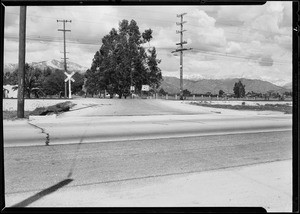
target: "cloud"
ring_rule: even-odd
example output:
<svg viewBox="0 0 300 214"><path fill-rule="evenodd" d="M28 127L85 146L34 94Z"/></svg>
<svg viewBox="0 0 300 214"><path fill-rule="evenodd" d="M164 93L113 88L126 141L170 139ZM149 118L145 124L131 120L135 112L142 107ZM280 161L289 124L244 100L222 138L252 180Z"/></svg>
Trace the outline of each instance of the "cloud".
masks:
<svg viewBox="0 0 300 214"><path fill-rule="evenodd" d="M250 27L258 31L265 36L270 38L274 38L274 36L282 34L291 34L286 30L288 29L281 29L284 27L291 26L291 13L291 4L287 4L284 2L267 2L265 6L265 13L258 16L251 22Z"/></svg>
<svg viewBox="0 0 300 214"><path fill-rule="evenodd" d="M241 51L241 47L239 43L234 42L230 41L232 42L228 42L227 46L228 46L226 49L226 53L235 54L240 53Z"/></svg>
<svg viewBox="0 0 300 214"><path fill-rule="evenodd" d="M280 27L290 27L292 24L292 2L282 2L282 4L284 7L283 12L283 16L282 20L280 24Z"/></svg>
<svg viewBox="0 0 300 214"><path fill-rule="evenodd" d="M269 56L265 57L260 58L259 63L261 66L272 66L273 64L273 59Z"/></svg>
<svg viewBox="0 0 300 214"><path fill-rule="evenodd" d="M276 35L274 38L275 43L284 48L288 50L289 51L293 50L292 49L292 40L291 36L281 35Z"/></svg>
<svg viewBox="0 0 300 214"><path fill-rule="evenodd" d="M150 27L153 31L153 39L149 44L157 48L158 58L162 60L160 65L163 75L171 75L179 77L179 56L174 56L171 51L177 49L176 43L180 42L180 35L175 32L181 28L175 23L180 21L176 14L187 12L183 20L188 22L184 24L185 33L183 37L188 43L185 47L194 49L184 53L184 76L198 76L204 78L249 77L262 78L279 82L279 80L291 82L292 38L291 30L292 26L291 20L292 12L291 2L268 2L264 5L258 6L151 6L144 7L130 6L102 6L96 7L92 6L74 7L27 7L27 36L38 40L28 40L26 57L26 61L41 61L51 59L60 59L63 55L63 33L57 30L62 28L62 23L57 23L57 19L63 19L72 20L72 23L67 23L66 28L72 31L66 33L68 57L71 60L89 68L95 53L101 46L101 40L113 27L118 28L119 21L123 19L136 20L141 32ZM9 40L7 36L18 37L19 7L6 7L5 24L4 58L5 62L17 63L18 58L18 40Z"/></svg>
<svg viewBox="0 0 300 214"><path fill-rule="evenodd" d="M242 23L246 23L250 22L255 18L260 15L264 13L264 6L220 6L217 15L218 21L220 24L223 23L226 25L227 25L229 21L237 22Z"/></svg>
<svg viewBox="0 0 300 214"><path fill-rule="evenodd" d="M190 46L196 49L198 49L206 51L222 51L222 50L226 45L226 38L224 32L224 30L215 26L216 20L212 17L208 16L206 12L202 10L198 9L195 9L191 14L192 19L187 21L191 23L192 28L186 34L187 37L190 38L191 42Z"/></svg>

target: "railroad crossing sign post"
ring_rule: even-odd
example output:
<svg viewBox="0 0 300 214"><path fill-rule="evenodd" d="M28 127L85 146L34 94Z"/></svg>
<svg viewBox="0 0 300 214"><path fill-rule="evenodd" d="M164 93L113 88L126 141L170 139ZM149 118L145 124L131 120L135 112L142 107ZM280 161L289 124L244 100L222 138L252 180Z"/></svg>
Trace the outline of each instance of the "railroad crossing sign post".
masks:
<svg viewBox="0 0 300 214"><path fill-rule="evenodd" d="M76 81L71 77L75 74L74 70L71 74L69 74L66 72L63 73L68 77L64 80L65 82L69 81L69 99L73 98L71 96L71 81L74 82Z"/></svg>
<svg viewBox="0 0 300 214"><path fill-rule="evenodd" d="M131 84L130 89L132 100L134 98L133 93L135 90L135 86L132 86Z"/></svg>

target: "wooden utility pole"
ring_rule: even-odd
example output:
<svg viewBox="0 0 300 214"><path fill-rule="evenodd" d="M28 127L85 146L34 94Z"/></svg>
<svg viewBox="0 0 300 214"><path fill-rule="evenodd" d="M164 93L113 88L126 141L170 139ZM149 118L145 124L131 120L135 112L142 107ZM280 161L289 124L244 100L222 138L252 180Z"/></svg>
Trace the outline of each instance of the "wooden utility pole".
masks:
<svg viewBox="0 0 300 214"><path fill-rule="evenodd" d="M65 33L68 32L72 31L70 30L66 30L65 28L65 24L66 22L70 22L70 23L73 21L69 20L57 20L57 22L63 22L63 29L58 29L58 31L63 31L64 45L64 69L66 73L67 71L67 65L66 60L69 58L66 58L66 37ZM64 96L66 99L67 93L67 84L65 81L65 91Z"/></svg>
<svg viewBox="0 0 300 214"><path fill-rule="evenodd" d="M17 117L20 118L24 118L24 99L25 79L25 62L26 42L26 6L20 6L20 11L19 30L19 53L18 72L18 96L17 113Z"/></svg>
<svg viewBox="0 0 300 214"><path fill-rule="evenodd" d="M183 21L183 16L187 14L185 13L181 13L183 14L179 14L176 16L181 18L181 22L177 22L176 24L181 26L181 28L178 32L177 30L176 33L180 33L180 42L178 43L176 43L176 45L180 45L180 48L179 48L174 51L172 51L172 53L176 52L180 52L180 100L183 100L183 51L190 50L191 50L191 48L187 49L188 48L183 48L183 44L187 44L187 42L185 41L183 41L183 32L187 30L183 30L183 24L187 22L185 21Z"/></svg>

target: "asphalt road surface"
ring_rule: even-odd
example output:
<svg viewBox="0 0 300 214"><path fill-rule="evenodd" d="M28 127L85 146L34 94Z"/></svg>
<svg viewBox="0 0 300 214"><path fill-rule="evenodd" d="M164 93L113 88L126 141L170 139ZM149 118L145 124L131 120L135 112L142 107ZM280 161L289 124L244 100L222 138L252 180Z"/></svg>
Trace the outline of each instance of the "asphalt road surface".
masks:
<svg viewBox="0 0 300 214"><path fill-rule="evenodd" d="M29 122L35 130L36 134L31 134L28 129L20 128L19 135L14 134L18 124L12 123L6 125L4 131L5 147L14 146L45 145L46 137L49 137L49 141L50 145L77 143L84 143L103 142L123 140L157 139L161 138L214 135L278 131L291 130L292 126L291 115L279 114L272 114L264 112L259 113L247 111L237 111L227 110L221 113L219 109L217 114L214 109L185 104L180 102L157 100L105 100L97 99L91 103L87 99L87 106L63 114L53 118L43 116L38 119L30 120Z"/></svg>
<svg viewBox="0 0 300 214"><path fill-rule="evenodd" d="M134 105L132 100L108 100L102 101L98 99L99 104L89 104L85 107L59 116L53 119L31 121L32 124L41 128L50 135L50 146L45 146L45 142L38 141L34 143L14 144L11 136L4 145L5 189L6 197L26 193L41 192L36 196L30 199L22 198L17 206L30 206L45 194L60 188L68 188L107 183L111 183L155 177L184 174L241 166L285 160L290 160L292 156L291 115L264 114L260 115L243 114L234 111L224 114L215 113L207 108L182 104L175 106L174 102L148 101L135 101L141 105ZM12 201L7 201L8 206L16 205ZM14 135L15 139L18 140L18 135ZM8 134L9 127L6 128Z"/></svg>
<svg viewBox="0 0 300 214"><path fill-rule="evenodd" d="M291 159L292 155L291 142L291 131L279 131L275 132L210 136L178 138L159 139L151 140L127 141L104 143L78 144L47 146L39 146L17 147L5 148L4 152L5 156L5 190L7 194L41 190L53 185L65 179L70 178L74 179L68 186L76 186L133 179L184 173L197 172L252 164Z"/></svg>

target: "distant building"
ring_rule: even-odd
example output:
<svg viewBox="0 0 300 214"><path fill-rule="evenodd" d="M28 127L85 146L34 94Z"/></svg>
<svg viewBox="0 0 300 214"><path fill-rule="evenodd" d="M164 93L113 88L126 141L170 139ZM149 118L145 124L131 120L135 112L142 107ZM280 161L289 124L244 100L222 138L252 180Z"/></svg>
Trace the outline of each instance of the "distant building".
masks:
<svg viewBox="0 0 300 214"><path fill-rule="evenodd" d="M222 95L225 97L230 98L231 98L235 96L235 94L233 93L226 93Z"/></svg>
<svg viewBox="0 0 300 214"><path fill-rule="evenodd" d="M3 98L17 98L18 90L16 89L18 85L4 85L3 88Z"/></svg>

